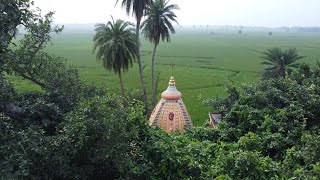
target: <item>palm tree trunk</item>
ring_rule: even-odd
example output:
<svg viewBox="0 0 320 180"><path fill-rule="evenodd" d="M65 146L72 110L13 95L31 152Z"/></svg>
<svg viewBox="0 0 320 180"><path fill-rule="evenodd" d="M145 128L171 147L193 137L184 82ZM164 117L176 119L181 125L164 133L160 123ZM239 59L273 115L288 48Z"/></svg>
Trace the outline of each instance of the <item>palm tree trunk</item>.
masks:
<svg viewBox="0 0 320 180"><path fill-rule="evenodd" d="M154 75L154 71L155 61L155 57L157 45L155 42L152 58L152 102L154 107L156 103L156 94L155 90Z"/></svg>
<svg viewBox="0 0 320 180"><path fill-rule="evenodd" d="M124 90L122 77L122 73L120 71L118 74L120 83L121 93L123 97L125 97Z"/></svg>
<svg viewBox="0 0 320 180"><path fill-rule="evenodd" d="M140 44L140 26L141 18L138 18L137 16L136 33L136 39L138 47L137 52L138 50L138 61L140 77L141 82L142 86L143 92L144 97L145 105L146 114L148 114L148 102L146 88L144 78L142 67L141 61Z"/></svg>

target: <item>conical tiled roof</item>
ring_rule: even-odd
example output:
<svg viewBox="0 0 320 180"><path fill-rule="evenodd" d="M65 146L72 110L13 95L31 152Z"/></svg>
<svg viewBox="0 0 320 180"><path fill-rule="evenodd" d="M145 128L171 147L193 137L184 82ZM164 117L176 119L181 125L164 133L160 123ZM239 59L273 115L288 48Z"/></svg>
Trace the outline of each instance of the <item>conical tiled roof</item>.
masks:
<svg viewBox="0 0 320 180"><path fill-rule="evenodd" d="M175 80L173 76L171 76L168 88L161 94L162 98L156 106L153 111L150 117L150 122L151 126L159 126L164 130L167 132L170 132L178 130L178 131L183 132L186 127L192 127L192 123L191 119L183 102L181 98L182 94L177 90L175 84Z"/></svg>

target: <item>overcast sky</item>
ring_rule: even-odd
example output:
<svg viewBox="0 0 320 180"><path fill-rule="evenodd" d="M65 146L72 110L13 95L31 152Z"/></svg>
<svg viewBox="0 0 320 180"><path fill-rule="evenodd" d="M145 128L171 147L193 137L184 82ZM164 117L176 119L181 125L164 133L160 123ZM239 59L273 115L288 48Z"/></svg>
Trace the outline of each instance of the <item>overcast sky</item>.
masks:
<svg viewBox="0 0 320 180"><path fill-rule="evenodd" d="M276 27L281 26L320 26L320 0L172 0L169 2L178 4L181 10L177 11L179 25L225 25L258 26ZM88 23L107 22L110 18L111 14L115 18L119 18L132 21L135 20L127 17L120 5L115 6L116 0L34 0L36 6L40 7L44 12L51 11L56 11L55 22L64 24L69 23Z"/></svg>

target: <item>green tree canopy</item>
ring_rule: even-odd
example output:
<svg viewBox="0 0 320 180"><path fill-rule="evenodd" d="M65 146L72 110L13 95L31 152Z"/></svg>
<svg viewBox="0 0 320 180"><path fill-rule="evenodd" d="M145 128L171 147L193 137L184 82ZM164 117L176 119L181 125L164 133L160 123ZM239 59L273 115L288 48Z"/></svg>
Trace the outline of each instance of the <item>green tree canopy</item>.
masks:
<svg viewBox="0 0 320 180"><path fill-rule="evenodd" d="M303 58L303 56L300 56L295 48L291 48L286 50L283 50L279 48L273 48L271 49L266 50L268 51L261 53L263 54L262 59L266 60L261 64L266 65L266 67L262 75L262 78L265 79L272 78L285 77L287 73L291 73L293 68L298 66L296 62L298 60Z"/></svg>
<svg viewBox="0 0 320 180"><path fill-rule="evenodd" d="M146 19L141 25L143 29L142 32L144 34L145 38L149 40L152 43L158 45L160 41L160 40L169 42L170 40L170 33L174 34L175 30L172 24L172 22L176 22L178 24L177 20L176 19L177 17L173 10L177 10L179 9L178 5L174 4L169 4L169 1L163 0L154 0L148 7L146 13Z"/></svg>
<svg viewBox="0 0 320 180"><path fill-rule="evenodd" d="M127 71L129 67L133 62L137 56L137 44L135 38L134 29L129 27L133 24L119 20L115 21L110 21L106 24L97 24L95 29L96 33L93 39L94 43L94 47L93 52L97 51L96 56L97 60L101 62L103 67L108 70L113 70L119 77L122 95L124 96L124 91L122 77L123 72Z"/></svg>
<svg viewBox="0 0 320 180"><path fill-rule="evenodd" d="M17 31L17 27L22 24L22 25L26 25L27 21L31 20L30 19L33 15L30 10L29 8L33 5L33 1L27 0L1 0L0 11L0 81L2 78L2 73L7 67L7 62L5 62L5 58L7 50L12 39L16 35Z"/></svg>

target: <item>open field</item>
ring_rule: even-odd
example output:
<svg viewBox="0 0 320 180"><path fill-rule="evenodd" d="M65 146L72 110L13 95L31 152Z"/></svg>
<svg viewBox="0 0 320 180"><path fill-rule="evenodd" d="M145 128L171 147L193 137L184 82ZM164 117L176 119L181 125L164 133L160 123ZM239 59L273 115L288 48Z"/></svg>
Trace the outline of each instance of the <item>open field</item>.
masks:
<svg viewBox="0 0 320 180"><path fill-rule="evenodd" d="M206 31L194 33L190 31L181 31L172 37L172 42L160 44L156 56L156 71L155 76L159 78L157 97L160 99L160 93L166 89L171 74L171 70L169 66L171 62L175 63L174 74L178 90L183 94L183 98L195 126L196 125L202 125L208 118L208 112L213 110L202 105L202 99L225 95L226 85L232 81L237 84L250 83L257 81L260 72L263 68L260 57L260 52L273 47L281 47L283 48L296 47L301 55L308 56L301 61L306 62L315 63L316 59L320 59L320 34L304 33L275 33L269 37L266 32L253 33L249 32L241 35L234 33L218 33L215 35L210 35ZM118 78L111 72L107 72L95 61L95 57L92 53L92 43L93 31L85 30L67 30L63 34L54 38L54 45L48 50L57 55L68 58L71 63L79 67L81 75L85 80L99 84L105 84L112 90L119 90ZM142 41L142 57L144 68L145 78L148 89L149 99L151 101L151 53L153 46L146 41ZM137 64L135 64L124 76L125 88L130 90L140 88L139 74ZM30 86L28 82L14 77L11 77L18 89L22 91L37 89L35 86Z"/></svg>

